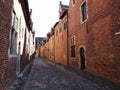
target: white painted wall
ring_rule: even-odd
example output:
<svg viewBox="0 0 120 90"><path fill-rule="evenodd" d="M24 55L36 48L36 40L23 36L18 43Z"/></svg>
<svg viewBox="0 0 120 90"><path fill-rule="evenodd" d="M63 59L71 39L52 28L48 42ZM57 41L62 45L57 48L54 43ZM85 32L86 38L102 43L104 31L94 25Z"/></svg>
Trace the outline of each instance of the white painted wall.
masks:
<svg viewBox="0 0 120 90"><path fill-rule="evenodd" d="M23 52L23 50L25 35L25 28L26 30L26 40L27 38L26 43L26 48L27 52L29 55L30 56L34 53L35 49L35 39L33 39L33 33L32 32L28 30L25 20L21 5L21 2L20 4L18 0L14 0L14 10L16 14L16 15L18 18L19 23L18 24L18 30L17 31L18 35L17 44L17 48L19 46L19 42L21 42L21 49L20 54L24 53ZM21 17L21 27L19 26L20 20ZM18 31L21 30L21 32ZM33 44L34 41L34 46ZM18 49L17 52L18 54ZM19 37L20 36L22 37Z"/></svg>
<svg viewBox="0 0 120 90"><path fill-rule="evenodd" d="M18 27L17 34L18 32L17 39L17 54L18 52L19 41L21 44L21 49L20 54L24 53L23 52L24 38L25 33L25 29L26 25L24 15L22 9L21 4L18 0L14 0L14 6L13 7L15 12L18 19ZM20 25L20 17L21 19L21 27L20 27L19 23ZM19 30L20 30L20 31L19 32Z"/></svg>

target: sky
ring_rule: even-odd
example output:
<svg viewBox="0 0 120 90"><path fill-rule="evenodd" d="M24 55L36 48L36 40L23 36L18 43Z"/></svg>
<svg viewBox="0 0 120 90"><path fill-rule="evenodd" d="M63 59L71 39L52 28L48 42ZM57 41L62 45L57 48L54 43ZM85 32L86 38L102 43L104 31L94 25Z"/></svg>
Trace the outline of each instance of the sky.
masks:
<svg viewBox="0 0 120 90"><path fill-rule="evenodd" d="M59 19L59 2L62 1L62 4L69 5L69 0L51 0L53 1L47 0L29 0L29 6L31 10L32 8L32 17L33 25L33 29L35 32L35 37L46 37L46 35L49 31L50 32L51 29L54 25Z"/></svg>

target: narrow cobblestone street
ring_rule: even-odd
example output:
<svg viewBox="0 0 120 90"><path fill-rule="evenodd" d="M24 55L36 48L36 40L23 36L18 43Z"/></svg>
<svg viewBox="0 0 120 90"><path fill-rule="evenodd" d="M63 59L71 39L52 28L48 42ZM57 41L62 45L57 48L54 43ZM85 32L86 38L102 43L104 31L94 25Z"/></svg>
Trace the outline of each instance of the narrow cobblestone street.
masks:
<svg viewBox="0 0 120 90"><path fill-rule="evenodd" d="M120 90L120 88L118 87L113 86L109 85L103 85L96 83L93 81L87 79L81 76L71 72L63 68L58 65L56 65L53 63L42 58L36 58L34 61L29 78L24 87L23 86L23 90Z"/></svg>

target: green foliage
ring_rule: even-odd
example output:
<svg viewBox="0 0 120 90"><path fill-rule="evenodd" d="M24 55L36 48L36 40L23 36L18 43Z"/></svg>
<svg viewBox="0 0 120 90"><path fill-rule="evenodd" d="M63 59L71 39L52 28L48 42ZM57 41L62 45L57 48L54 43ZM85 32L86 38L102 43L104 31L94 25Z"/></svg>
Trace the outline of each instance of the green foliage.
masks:
<svg viewBox="0 0 120 90"><path fill-rule="evenodd" d="M39 43L39 41L36 37L36 47Z"/></svg>

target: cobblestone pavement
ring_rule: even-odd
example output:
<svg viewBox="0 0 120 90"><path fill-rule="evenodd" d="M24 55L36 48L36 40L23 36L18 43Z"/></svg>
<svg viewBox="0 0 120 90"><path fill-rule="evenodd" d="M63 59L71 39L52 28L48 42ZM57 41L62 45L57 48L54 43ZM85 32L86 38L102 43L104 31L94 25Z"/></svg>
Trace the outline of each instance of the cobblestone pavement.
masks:
<svg viewBox="0 0 120 90"><path fill-rule="evenodd" d="M49 61L45 59L41 58L36 58L34 61L28 81L27 80L26 84L22 90L120 90L119 86L115 86L112 84L114 86L111 86L111 84L106 84L106 85L102 83L103 84L97 83L93 80L94 81L87 79L89 78L86 78L76 74L77 73L72 73L71 71L64 68Z"/></svg>
<svg viewBox="0 0 120 90"><path fill-rule="evenodd" d="M23 90L21 89L25 87L24 86L29 77L29 75L32 65L33 61L32 59L28 65L27 65L23 71L24 72L22 72L17 76L16 80L12 83L8 89L9 90Z"/></svg>

